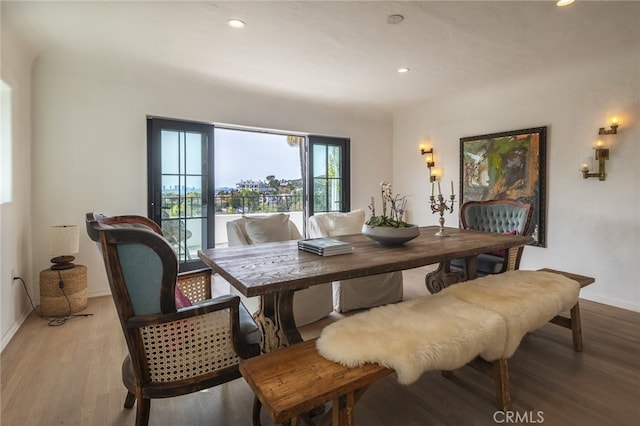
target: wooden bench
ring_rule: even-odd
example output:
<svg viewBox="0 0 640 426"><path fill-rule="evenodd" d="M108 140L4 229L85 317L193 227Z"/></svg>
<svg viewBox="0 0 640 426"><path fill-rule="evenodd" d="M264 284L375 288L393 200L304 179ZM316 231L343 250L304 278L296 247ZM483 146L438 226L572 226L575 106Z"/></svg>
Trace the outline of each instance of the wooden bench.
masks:
<svg viewBox="0 0 640 426"><path fill-rule="evenodd" d="M490 363L479 357L468 364L473 368L488 375L494 379L496 399L498 407L502 407L503 411L509 408L511 403L510 396L508 367L508 363L507 359L500 359ZM583 352L583 343L581 329L581 323L579 305L579 300L575 304L570 310L570 319L559 314L553 317L549 322L572 330L574 351L579 352ZM552 269L545 268L538 271L554 273L561 275L575 281L580 285L580 289L595 282L594 278ZM453 371L443 371L443 376L448 377L452 375Z"/></svg>
<svg viewBox="0 0 640 426"><path fill-rule="evenodd" d="M245 379L274 422L297 425L297 416L304 414L325 403L332 402L332 425L354 425L354 405L369 385L381 378L394 372L377 364L367 364L352 369L326 359L317 352L314 339L297 344L256 357L241 361L240 370Z"/></svg>
<svg viewBox="0 0 640 426"><path fill-rule="evenodd" d="M578 301L570 310L570 319L559 314L550 321L552 323L572 330L573 340L573 347L576 352L583 352L583 344L579 303ZM595 282L595 278L552 269L544 268L539 270L542 271L556 273L567 277L579 283L581 289Z"/></svg>
<svg viewBox="0 0 640 426"><path fill-rule="evenodd" d="M316 349L315 339L242 361L240 365L240 371L274 422L296 425L299 416L303 416L315 408L328 402L332 402L332 410L319 421L327 420L329 415L334 426L355 424L354 409L355 404L370 385L379 379L394 372L375 363L368 363L358 367L351 368L324 358ZM488 362L479 357L467 364L493 378L497 404L501 410L508 410L511 402L507 359L499 359L492 362ZM550 322L571 329L573 333L573 345L575 351L582 351L582 343L579 308L577 302L571 310L571 318L556 316ZM560 274L578 282L581 288L594 282L594 278L548 269L541 270ZM254 424L259 425L259 409L257 418L254 409ZM445 376L451 375L452 371L442 371Z"/></svg>

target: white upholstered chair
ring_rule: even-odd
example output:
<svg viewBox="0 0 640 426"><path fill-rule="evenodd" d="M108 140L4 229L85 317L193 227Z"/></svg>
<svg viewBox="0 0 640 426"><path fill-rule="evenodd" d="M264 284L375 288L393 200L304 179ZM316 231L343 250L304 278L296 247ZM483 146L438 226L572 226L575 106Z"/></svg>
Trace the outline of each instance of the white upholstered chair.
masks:
<svg viewBox="0 0 640 426"><path fill-rule="evenodd" d="M289 215L279 213L278 214L259 216L245 216L226 223L229 246L233 246L302 239L301 235L294 223L289 220ZM321 284L295 292L293 303L294 319L298 327L314 322L325 317L333 311L331 284ZM259 308L259 297L247 298L232 286L231 293L240 296L243 303L251 313L255 313Z"/></svg>
<svg viewBox="0 0 640 426"><path fill-rule="evenodd" d="M345 312L350 310L373 307L401 301L403 296L403 282L402 271L372 276L333 282L333 299L334 309L339 312ZM346 213L329 213L314 215L309 218L308 229L310 238L328 237L360 233L365 220L364 210L359 209Z"/></svg>

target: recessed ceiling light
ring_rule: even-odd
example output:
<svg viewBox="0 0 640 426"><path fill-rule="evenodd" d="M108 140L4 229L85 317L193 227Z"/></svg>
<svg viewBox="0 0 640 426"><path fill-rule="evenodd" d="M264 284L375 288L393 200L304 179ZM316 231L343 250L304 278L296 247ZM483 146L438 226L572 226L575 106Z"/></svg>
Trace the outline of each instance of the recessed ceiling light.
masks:
<svg viewBox="0 0 640 426"><path fill-rule="evenodd" d="M388 15L386 22L389 24L398 24L404 20L404 18L402 15L398 14Z"/></svg>
<svg viewBox="0 0 640 426"><path fill-rule="evenodd" d="M242 21L238 19L230 19L226 22L228 22L228 25L234 28L243 28L245 27L245 23Z"/></svg>
<svg viewBox="0 0 640 426"><path fill-rule="evenodd" d="M567 6L570 5L576 1L574 0L558 0L556 4L559 7Z"/></svg>
<svg viewBox="0 0 640 426"><path fill-rule="evenodd" d="M404 68L400 68L396 71L399 73L407 73L410 69L406 67L402 67Z"/></svg>

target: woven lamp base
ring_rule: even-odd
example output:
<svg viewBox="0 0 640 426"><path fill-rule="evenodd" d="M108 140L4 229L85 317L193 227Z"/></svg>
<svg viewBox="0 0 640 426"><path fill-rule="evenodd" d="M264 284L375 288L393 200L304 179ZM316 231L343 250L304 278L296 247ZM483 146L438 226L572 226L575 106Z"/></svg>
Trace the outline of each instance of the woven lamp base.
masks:
<svg viewBox="0 0 640 426"><path fill-rule="evenodd" d="M87 307L87 268L83 265L76 265L71 269L55 270L47 269L40 272L40 314L44 316L62 316L79 312ZM60 288L60 281L63 281L63 289Z"/></svg>

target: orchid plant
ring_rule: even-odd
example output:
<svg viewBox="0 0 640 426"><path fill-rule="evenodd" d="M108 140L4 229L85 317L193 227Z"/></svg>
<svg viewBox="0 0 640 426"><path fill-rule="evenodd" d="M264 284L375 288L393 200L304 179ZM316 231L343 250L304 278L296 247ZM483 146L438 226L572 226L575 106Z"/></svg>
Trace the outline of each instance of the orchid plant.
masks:
<svg viewBox="0 0 640 426"><path fill-rule="evenodd" d="M410 226L403 219L406 203L406 196L393 195L392 191L391 184L383 180L380 184L381 189L382 207L382 214L378 216L376 213L374 197L371 197L371 204L368 206L371 212L371 216L365 224L370 226L391 227L400 228Z"/></svg>

